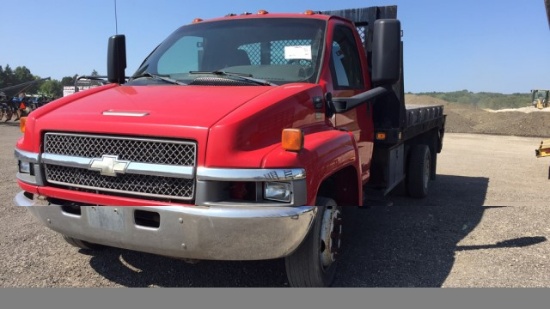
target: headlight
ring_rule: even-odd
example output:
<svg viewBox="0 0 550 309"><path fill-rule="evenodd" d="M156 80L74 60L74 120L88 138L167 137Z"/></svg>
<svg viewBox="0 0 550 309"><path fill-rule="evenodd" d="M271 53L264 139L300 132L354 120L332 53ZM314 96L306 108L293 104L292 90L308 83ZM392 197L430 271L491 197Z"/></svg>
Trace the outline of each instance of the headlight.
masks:
<svg viewBox="0 0 550 309"><path fill-rule="evenodd" d="M271 200L283 202L290 203L292 198L292 187L290 183L284 182L265 182L264 187L264 198L267 200Z"/></svg>
<svg viewBox="0 0 550 309"><path fill-rule="evenodd" d="M23 161L19 161L19 171L20 173L29 174L31 173L31 163Z"/></svg>

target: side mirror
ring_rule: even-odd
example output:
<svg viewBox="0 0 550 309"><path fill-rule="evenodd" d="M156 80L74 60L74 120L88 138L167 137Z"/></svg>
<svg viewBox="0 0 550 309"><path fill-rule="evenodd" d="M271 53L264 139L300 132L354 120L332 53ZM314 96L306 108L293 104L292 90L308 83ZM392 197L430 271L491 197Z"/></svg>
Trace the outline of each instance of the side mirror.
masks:
<svg viewBox="0 0 550 309"><path fill-rule="evenodd" d="M375 21L373 32L372 55L372 81L376 84L395 84L400 78L402 61L401 63L401 28L400 21L396 19L380 19Z"/></svg>
<svg viewBox="0 0 550 309"><path fill-rule="evenodd" d="M109 38L108 49L107 63L108 81L112 83L117 83L121 84L125 82L126 56L126 52L125 35L114 35Z"/></svg>

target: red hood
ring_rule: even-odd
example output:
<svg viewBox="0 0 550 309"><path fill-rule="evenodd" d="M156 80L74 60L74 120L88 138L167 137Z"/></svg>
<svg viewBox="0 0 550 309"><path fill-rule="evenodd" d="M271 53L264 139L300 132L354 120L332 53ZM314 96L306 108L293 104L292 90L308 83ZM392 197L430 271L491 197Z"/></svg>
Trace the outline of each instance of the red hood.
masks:
<svg viewBox="0 0 550 309"><path fill-rule="evenodd" d="M43 131L54 128L55 130L80 131L103 133L119 132L123 134L157 135L146 128L156 131L163 128L172 130L179 128L207 129L237 108L253 98L274 88L271 87L211 87L205 92L205 86L118 86L98 92L92 95L79 98L67 104L55 105L55 112L37 113L36 118L36 130ZM135 117L117 115L109 116L104 114L109 111L116 113L142 113L146 115L139 117ZM124 128L129 124L134 125L138 124L144 128L137 132L135 127L129 132L125 132ZM173 134L161 131L164 136ZM182 137L178 133L173 136Z"/></svg>
<svg viewBox="0 0 550 309"><path fill-rule="evenodd" d="M246 163L257 167L266 149L279 142L282 128L297 127L315 123L323 123L323 119L315 118L311 97L323 95L319 86L304 83L279 86L175 86L171 85L151 86L121 86L111 84L70 95L48 104L30 113L24 137L18 144L19 149L35 152L40 152L40 143L37 139L45 132L52 131L169 138L195 140L199 146L198 162L206 162L206 145L212 143L212 152L230 154L238 160L238 153L247 154ZM251 160L251 152L257 152L257 161ZM221 165L211 158L211 164Z"/></svg>

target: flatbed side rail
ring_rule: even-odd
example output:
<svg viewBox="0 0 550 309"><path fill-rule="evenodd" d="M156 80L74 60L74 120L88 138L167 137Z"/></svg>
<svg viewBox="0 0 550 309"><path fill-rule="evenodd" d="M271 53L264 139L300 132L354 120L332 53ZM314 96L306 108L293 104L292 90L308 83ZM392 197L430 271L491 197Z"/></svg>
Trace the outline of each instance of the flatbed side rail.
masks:
<svg viewBox="0 0 550 309"><path fill-rule="evenodd" d="M426 132L436 129L438 130L443 134L445 129L446 115L440 115L440 116L408 126L402 129L394 128L375 128L375 136L384 136L384 139L375 139L375 143L378 144L395 145L406 141L416 137Z"/></svg>

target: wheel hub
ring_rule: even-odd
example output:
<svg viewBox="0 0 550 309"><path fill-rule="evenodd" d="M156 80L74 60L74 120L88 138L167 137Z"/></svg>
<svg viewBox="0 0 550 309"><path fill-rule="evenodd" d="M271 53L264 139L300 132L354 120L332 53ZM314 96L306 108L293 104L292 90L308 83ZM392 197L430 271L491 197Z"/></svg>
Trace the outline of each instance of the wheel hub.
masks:
<svg viewBox="0 0 550 309"><path fill-rule="evenodd" d="M426 156L425 161L423 173L423 184L424 188L428 188L430 177L430 171L431 169L430 162L431 164L430 159L428 156Z"/></svg>
<svg viewBox="0 0 550 309"><path fill-rule="evenodd" d="M321 248L320 256L321 262L324 268L327 268L335 262L340 249L343 229L342 220L342 215L340 209L336 207L327 208L323 217L321 229Z"/></svg>

